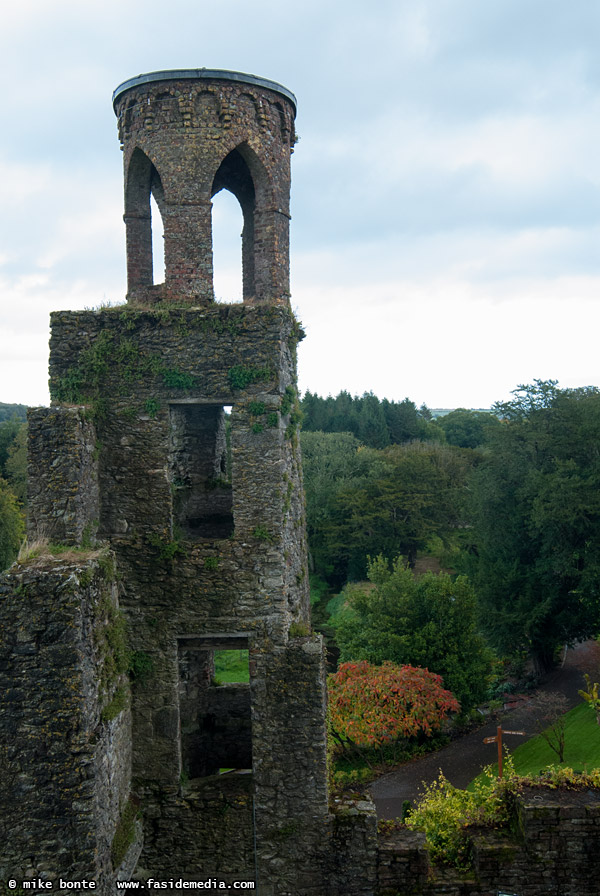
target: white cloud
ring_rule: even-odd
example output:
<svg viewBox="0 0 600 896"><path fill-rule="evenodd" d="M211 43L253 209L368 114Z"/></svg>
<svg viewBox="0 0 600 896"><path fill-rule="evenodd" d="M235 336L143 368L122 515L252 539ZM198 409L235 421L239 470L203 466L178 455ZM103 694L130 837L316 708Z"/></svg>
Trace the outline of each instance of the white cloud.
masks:
<svg viewBox="0 0 600 896"><path fill-rule="evenodd" d="M303 321L308 335L299 352L301 389L334 394L343 389L359 394L368 390L397 401L405 396L433 407L489 407L494 401L505 399L518 384L540 378L558 378L563 386L598 383L596 334L581 323L595 317L600 289L600 277L562 281L513 283L500 303L496 296L477 291L468 281L442 279L425 284L409 282L377 285L367 292L363 288L316 291L303 296Z"/></svg>

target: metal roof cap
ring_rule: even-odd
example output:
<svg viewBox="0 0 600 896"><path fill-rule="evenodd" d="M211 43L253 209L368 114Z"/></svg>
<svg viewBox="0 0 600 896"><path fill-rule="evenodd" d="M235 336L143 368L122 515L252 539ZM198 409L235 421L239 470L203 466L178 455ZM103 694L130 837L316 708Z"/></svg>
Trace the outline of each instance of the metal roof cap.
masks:
<svg viewBox="0 0 600 896"><path fill-rule="evenodd" d="M226 70L200 68L196 69L167 70L141 74L122 83L115 89L112 99L114 109L117 100L127 91L140 85L157 81L213 79L235 81L269 89L283 96L292 103L295 115L297 107L296 97L291 91L276 82L250 74Z"/></svg>

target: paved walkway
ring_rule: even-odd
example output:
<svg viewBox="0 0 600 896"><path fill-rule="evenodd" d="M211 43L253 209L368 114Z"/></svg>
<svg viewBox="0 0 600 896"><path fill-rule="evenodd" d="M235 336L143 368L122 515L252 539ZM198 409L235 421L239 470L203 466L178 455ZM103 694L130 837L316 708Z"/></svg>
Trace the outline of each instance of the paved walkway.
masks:
<svg viewBox="0 0 600 896"><path fill-rule="evenodd" d="M483 744L483 738L496 734L498 720L493 720L474 731L453 741L446 747L429 755L406 764L376 780L369 788L376 805L379 818L394 818L402 815L402 805L405 800L415 803L422 789L423 782L428 784L437 779L440 769L453 785L463 788L485 767L497 760L497 748L495 744ZM584 673L589 672L597 681L600 668L600 644L595 641L586 641L567 651L563 664L551 673L541 686L540 690L561 692L568 698L570 708L581 701L577 691L585 686ZM520 706L502 714L501 719L504 726L514 730L524 730L531 738L535 733L528 701L524 701ZM518 746L528 738L507 735L505 741L509 748Z"/></svg>

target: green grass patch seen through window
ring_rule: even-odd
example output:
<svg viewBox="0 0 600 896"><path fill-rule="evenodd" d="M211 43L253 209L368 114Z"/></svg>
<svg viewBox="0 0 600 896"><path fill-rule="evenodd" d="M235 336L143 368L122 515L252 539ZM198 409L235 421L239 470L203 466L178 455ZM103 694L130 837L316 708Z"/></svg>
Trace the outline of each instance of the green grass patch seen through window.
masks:
<svg viewBox="0 0 600 896"><path fill-rule="evenodd" d="M215 669L215 679L220 683L249 683L249 654L247 649L240 649L238 650L217 650L214 655Z"/></svg>

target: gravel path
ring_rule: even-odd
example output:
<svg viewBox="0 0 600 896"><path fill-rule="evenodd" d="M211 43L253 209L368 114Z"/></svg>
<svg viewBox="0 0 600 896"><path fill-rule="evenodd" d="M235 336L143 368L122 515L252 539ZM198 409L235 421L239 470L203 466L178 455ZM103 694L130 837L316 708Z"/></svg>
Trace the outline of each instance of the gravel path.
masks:
<svg viewBox="0 0 600 896"><path fill-rule="evenodd" d="M415 802L422 790L423 781L428 784L437 779L440 769L453 785L463 788L487 765L493 763L497 757L497 745L482 743L485 737L495 735L499 721L494 719L476 730L451 742L448 746L429 755L406 764L376 780L369 788L377 808L378 818L393 818L401 816L403 800ZM579 689L585 686L584 673L589 672L593 677L600 669L600 644L595 641L586 641L567 651L563 664L551 673L539 688L545 691L559 691L567 697L570 707L577 705L581 699L578 694ZM501 714L502 726L515 730L524 730L529 737L534 736L534 726L528 699L517 707ZM528 737L506 735L505 741L509 748L513 748L525 741Z"/></svg>

